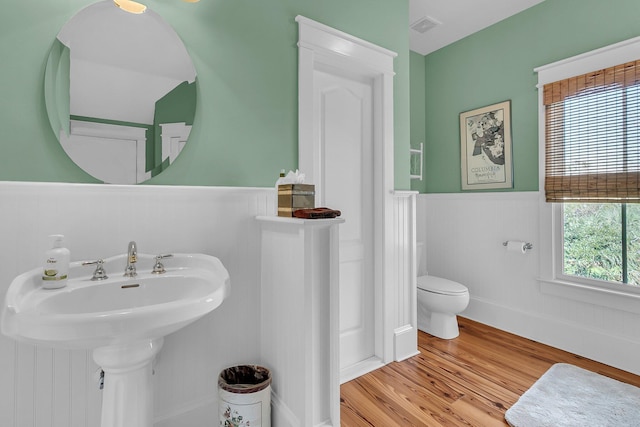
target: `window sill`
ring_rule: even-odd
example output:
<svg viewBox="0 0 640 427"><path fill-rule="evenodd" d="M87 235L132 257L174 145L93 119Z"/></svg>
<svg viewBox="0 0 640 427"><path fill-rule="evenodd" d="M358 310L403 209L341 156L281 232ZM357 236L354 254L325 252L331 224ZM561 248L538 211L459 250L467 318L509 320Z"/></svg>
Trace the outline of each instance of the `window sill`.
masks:
<svg viewBox="0 0 640 427"><path fill-rule="evenodd" d="M540 283L540 289L542 293L556 296L619 310L640 314L640 294L632 292L626 292L572 282L557 280L537 279Z"/></svg>

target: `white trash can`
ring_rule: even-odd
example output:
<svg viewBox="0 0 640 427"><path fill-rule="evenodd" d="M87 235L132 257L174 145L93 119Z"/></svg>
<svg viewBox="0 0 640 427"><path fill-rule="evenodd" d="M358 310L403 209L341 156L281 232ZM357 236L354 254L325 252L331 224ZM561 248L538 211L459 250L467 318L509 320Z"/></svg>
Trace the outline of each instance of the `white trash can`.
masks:
<svg viewBox="0 0 640 427"><path fill-rule="evenodd" d="M224 369L220 374L218 380L219 402L219 427L271 427L271 374L269 370L263 367L255 365L240 365Z"/></svg>

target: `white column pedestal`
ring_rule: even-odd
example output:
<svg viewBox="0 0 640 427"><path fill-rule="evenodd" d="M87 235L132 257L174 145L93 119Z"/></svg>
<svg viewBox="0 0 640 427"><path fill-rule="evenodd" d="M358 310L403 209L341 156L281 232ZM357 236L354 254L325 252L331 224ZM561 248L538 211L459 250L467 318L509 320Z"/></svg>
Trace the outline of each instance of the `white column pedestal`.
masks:
<svg viewBox="0 0 640 427"><path fill-rule="evenodd" d="M158 338L122 345L97 348L93 353L94 361L105 371L103 395L101 427L153 427L153 403L152 364L153 360L162 347L163 338Z"/></svg>
<svg viewBox="0 0 640 427"><path fill-rule="evenodd" d="M271 370L273 379L273 409L272 413L273 425L279 427L340 427L339 337L339 225L344 222L343 218L310 220L276 217L258 217L261 229L261 357L263 365Z"/></svg>

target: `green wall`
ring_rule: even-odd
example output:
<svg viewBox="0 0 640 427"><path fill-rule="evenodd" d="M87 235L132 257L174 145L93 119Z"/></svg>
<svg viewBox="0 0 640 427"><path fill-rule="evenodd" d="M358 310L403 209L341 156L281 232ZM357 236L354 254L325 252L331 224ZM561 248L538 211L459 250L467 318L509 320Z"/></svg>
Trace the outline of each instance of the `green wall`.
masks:
<svg viewBox="0 0 640 427"><path fill-rule="evenodd" d="M395 189L408 189L409 93L408 0L205 0L192 4L176 0L147 0L147 6L159 13L180 35L193 59L198 75L198 107L191 136L185 149L171 167L148 182L154 184L241 186L272 186L281 168L293 169L297 168L297 24L293 19L300 14L396 52L394 89L395 117ZM0 181L96 182L69 159L59 145L48 122L44 101L44 72L49 51L59 30L74 13L92 2L77 0L54 1L24 0L5 4L0 15L0 55L2 59L0 89L0 124L4 132L0 144Z"/></svg>
<svg viewBox="0 0 640 427"><path fill-rule="evenodd" d="M166 123L179 123L183 122L192 127L196 111L196 105L193 101L197 99L197 90L196 81L190 82L183 82L157 101L155 105L155 109L153 131L152 136L154 144L147 144L147 154L146 171L152 170L152 177L164 171L170 164L162 162L162 130L160 125ZM149 141L149 133L147 137Z"/></svg>
<svg viewBox="0 0 640 427"><path fill-rule="evenodd" d="M422 122L411 113L411 138L414 142L414 131L424 124L426 144L424 182L412 182L412 187L422 192L433 193L461 192L459 113L506 100L511 100L514 180L514 191L538 191L538 157L537 76L533 68L640 35L640 0L546 0L538 5L424 57L424 69L426 100L425 114ZM411 54L411 71L419 70L420 59ZM414 86L415 76L411 76L411 93L413 98Z"/></svg>
<svg viewBox="0 0 640 427"><path fill-rule="evenodd" d="M426 139L425 130L425 109L426 105L425 90L425 57L412 51L410 53L410 143L412 147L419 148L419 143L424 143ZM423 181L411 180L411 190L419 190L424 180Z"/></svg>

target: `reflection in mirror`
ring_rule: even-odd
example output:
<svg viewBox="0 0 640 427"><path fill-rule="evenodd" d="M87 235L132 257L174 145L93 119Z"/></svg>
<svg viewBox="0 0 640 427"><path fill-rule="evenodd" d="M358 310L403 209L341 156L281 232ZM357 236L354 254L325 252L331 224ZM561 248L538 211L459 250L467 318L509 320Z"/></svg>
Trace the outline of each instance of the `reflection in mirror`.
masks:
<svg viewBox="0 0 640 427"><path fill-rule="evenodd" d="M148 8L143 14L132 14L120 9L110 0L104 0L84 8L68 21L59 33L49 55L45 76L45 102L51 125L65 151L75 163L92 176L107 183L130 184L143 182L161 172L173 162L184 146L189 136L195 115L196 99L196 75L194 66L184 45L173 29L157 14Z"/></svg>

